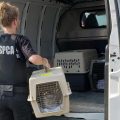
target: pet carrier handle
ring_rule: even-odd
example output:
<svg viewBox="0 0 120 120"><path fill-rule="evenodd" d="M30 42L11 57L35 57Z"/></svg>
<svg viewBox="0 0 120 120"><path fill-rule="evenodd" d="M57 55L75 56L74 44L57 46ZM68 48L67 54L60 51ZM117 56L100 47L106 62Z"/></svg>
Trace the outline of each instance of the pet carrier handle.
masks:
<svg viewBox="0 0 120 120"><path fill-rule="evenodd" d="M45 71L45 72L49 72L50 70L48 67L44 66L43 67Z"/></svg>
<svg viewBox="0 0 120 120"><path fill-rule="evenodd" d="M48 72L50 67L50 65L47 59L45 58L43 58L43 67L45 70L45 72Z"/></svg>

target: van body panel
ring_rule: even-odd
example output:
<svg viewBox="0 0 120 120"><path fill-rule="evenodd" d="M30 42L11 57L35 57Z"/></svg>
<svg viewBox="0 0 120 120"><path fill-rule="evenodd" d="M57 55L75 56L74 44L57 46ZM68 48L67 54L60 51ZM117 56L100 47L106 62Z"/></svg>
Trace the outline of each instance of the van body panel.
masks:
<svg viewBox="0 0 120 120"><path fill-rule="evenodd" d="M109 97L108 102L108 120L115 120L113 119L119 120L120 118L120 103L119 105L120 97L120 86L119 88L120 84L120 62L119 58L120 54L120 50L119 35L118 29L117 14L115 2L115 0L109 0L110 8L111 19L111 23L112 27L109 41L109 53L110 51L109 58L109 77L108 82L109 80L108 85L108 99Z"/></svg>

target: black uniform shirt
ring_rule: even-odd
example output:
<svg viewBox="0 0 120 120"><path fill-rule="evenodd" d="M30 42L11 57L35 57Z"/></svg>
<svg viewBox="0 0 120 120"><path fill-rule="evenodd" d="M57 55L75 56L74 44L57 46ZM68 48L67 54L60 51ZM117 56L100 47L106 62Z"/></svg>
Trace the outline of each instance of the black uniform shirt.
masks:
<svg viewBox="0 0 120 120"><path fill-rule="evenodd" d="M21 57L23 57L23 59L28 60L31 55L36 54L36 53L33 49L31 45L30 40L25 36L21 35L17 35L16 42L17 47L19 48L21 52L22 52ZM24 56L22 56L23 53Z"/></svg>

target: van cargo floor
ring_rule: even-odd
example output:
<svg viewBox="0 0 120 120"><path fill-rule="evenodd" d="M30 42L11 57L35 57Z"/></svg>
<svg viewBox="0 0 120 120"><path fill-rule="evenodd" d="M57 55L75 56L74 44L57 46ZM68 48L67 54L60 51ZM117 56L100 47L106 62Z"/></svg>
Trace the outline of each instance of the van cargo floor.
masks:
<svg viewBox="0 0 120 120"><path fill-rule="evenodd" d="M77 113L82 112L80 113L91 112L89 113L94 112L104 112L104 93L94 92L73 92L71 96L70 97L70 112Z"/></svg>

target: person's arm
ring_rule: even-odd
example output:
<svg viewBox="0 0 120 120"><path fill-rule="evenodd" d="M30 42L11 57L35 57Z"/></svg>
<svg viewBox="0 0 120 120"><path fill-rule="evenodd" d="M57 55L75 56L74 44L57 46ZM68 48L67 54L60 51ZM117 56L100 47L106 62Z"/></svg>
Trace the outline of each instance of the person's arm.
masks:
<svg viewBox="0 0 120 120"><path fill-rule="evenodd" d="M50 68L50 65L47 59L42 57L39 55L34 51L28 38L24 36L22 36L22 38L18 40L19 45L23 54L27 60L33 64L38 65L42 65L48 68Z"/></svg>
<svg viewBox="0 0 120 120"><path fill-rule="evenodd" d="M32 62L30 63L37 65L42 65L48 68L50 68L50 64L49 64L47 59L45 58L43 58L39 55L35 54L35 55L30 56L28 60L30 61L28 62Z"/></svg>

